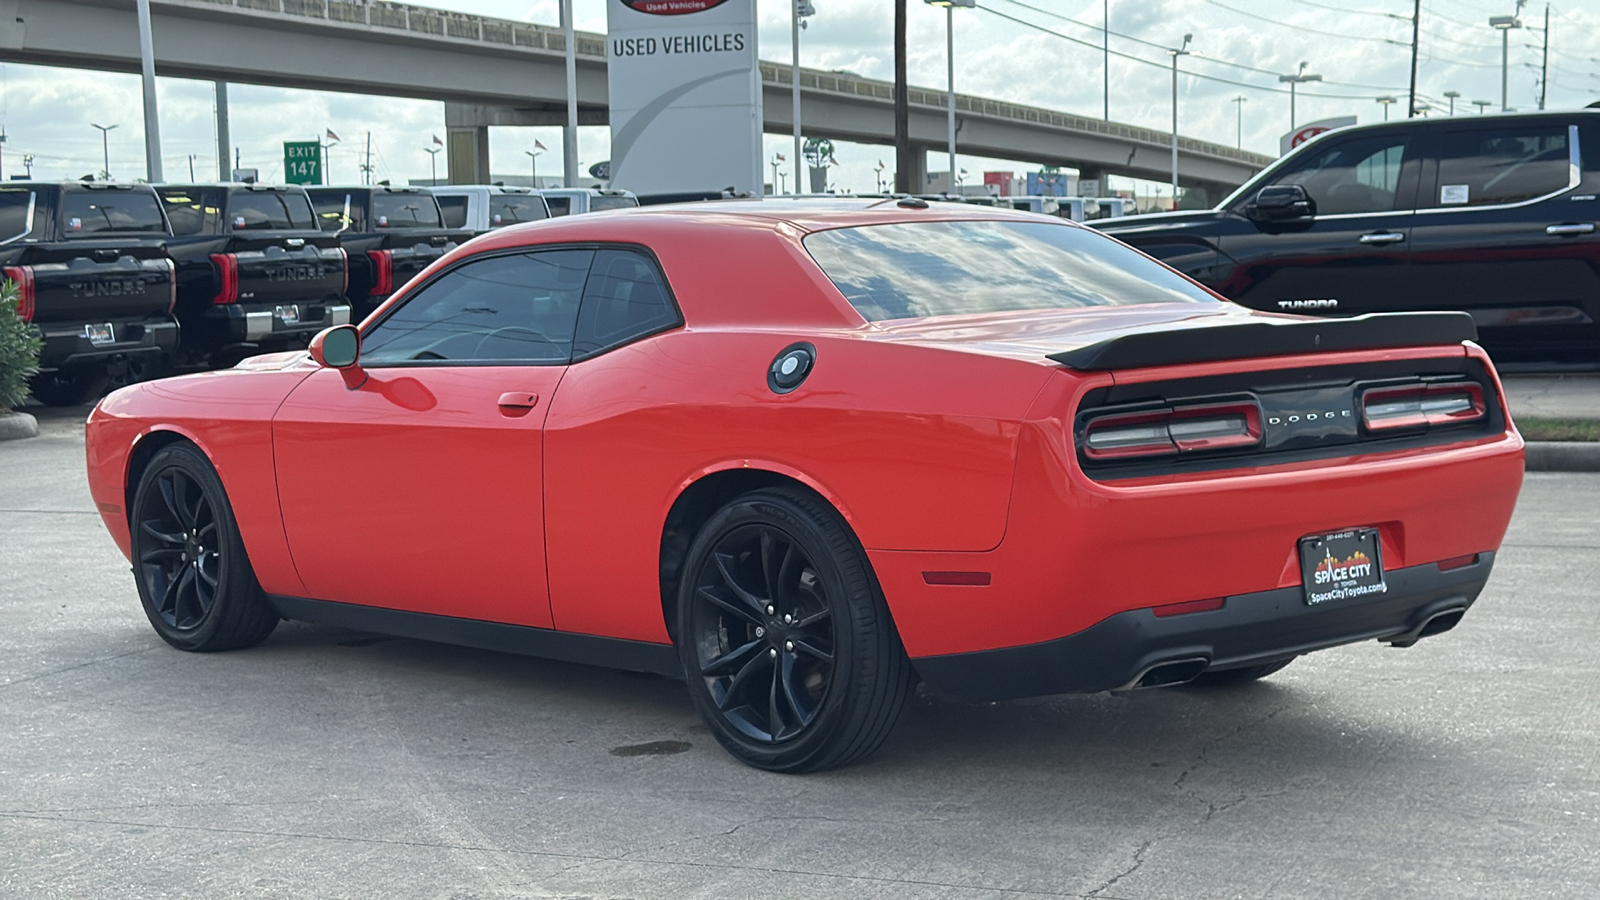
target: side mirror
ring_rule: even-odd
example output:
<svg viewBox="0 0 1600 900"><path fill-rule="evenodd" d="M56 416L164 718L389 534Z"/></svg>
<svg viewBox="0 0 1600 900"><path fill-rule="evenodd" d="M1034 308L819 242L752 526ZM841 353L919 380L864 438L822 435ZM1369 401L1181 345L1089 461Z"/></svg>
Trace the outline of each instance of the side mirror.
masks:
<svg viewBox="0 0 1600 900"><path fill-rule="evenodd" d="M367 375L358 362L360 354L360 331L353 325L346 324L325 329L314 337L308 348L311 358L322 367L339 369L348 388L354 390L366 383Z"/></svg>
<svg viewBox="0 0 1600 900"><path fill-rule="evenodd" d="M1257 194L1254 200L1246 209L1246 215L1253 220L1260 222L1281 222L1308 219L1316 216L1316 203L1300 184L1284 184L1264 187Z"/></svg>

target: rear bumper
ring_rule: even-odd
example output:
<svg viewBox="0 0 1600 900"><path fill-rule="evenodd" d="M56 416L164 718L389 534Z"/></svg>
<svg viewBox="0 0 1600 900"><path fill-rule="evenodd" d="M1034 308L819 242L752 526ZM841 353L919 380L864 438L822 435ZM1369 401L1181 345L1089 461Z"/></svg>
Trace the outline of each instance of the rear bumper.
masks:
<svg viewBox="0 0 1600 900"><path fill-rule="evenodd" d="M231 304L212 307L209 314L218 321L228 340L233 343L255 343L270 342L275 338L308 337L328 327L349 323L351 319L351 306L346 303L326 303L318 301L277 304L266 306ZM279 308L295 307L295 321L285 321L287 316L279 314Z"/></svg>
<svg viewBox="0 0 1600 900"><path fill-rule="evenodd" d="M1484 551L1473 564L1445 571L1433 563L1387 571L1388 592L1374 598L1308 607L1298 586L1227 597L1222 609L1157 618L1149 608L1119 613L1077 633L1046 642L1008 648L916 658L912 661L930 691L964 697L993 700L1066 693L1091 693L1133 685L1148 669L1167 661L1204 659L1207 669L1220 670L1280 660L1316 650L1367 640L1392 640L1402 644L1425 635L1415 633L1441 612L1470 607L1484 587L1496 554Z"/></svg>
<svg viewBox="0 0 1600 900"><path fill-rule="evenodd" d="M89 340L84 323L48 324L38 327L43 343L39 364L41 369L50 370L95 363L121 356L153 354L171 355L178 345L179 326L171 320L111 322L115 341L98 345Z"/></svg>

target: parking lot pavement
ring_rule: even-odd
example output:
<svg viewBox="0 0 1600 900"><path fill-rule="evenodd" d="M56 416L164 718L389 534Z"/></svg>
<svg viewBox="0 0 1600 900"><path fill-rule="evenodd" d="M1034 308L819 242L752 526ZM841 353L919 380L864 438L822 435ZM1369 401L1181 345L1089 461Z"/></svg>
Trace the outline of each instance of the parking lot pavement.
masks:
<svg viewBox="0 0 1600 900"><path fill-rule="evenodd" d="M1600 678L1594 585L1600 582L1600 474L1531 473L1489 589L1457 630L1403 651L1368 643L1312 655L1262 683L1217 694L1178 689L981 705L917 697L885 749L861 766L820 776L784 777L746 769L725 756L699 724L679 684L596 669L288 623L256 650L209 655L179 653L159 642L140 613L127 565L106 536L83 485L80 415L46 414L41 438L0 445L0 863L0 897L794 897L1403 898L1594 898L1600 867Z"/></svg>
<svg viewBox="0 0 1600 900"><path fill-rule="evenodd" d="M1503 375L1503 382L1508 404L1514 417L1532 417L1552 419L1600 419L1600 374L1558 374L1554 375Z"/></svg>

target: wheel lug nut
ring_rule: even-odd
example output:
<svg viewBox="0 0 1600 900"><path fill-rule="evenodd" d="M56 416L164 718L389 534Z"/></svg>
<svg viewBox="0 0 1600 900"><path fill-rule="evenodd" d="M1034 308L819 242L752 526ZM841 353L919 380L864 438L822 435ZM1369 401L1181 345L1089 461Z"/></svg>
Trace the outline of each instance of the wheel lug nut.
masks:
<svg viewBox="0 0 1600 900"><path fill-rule="evenodd" d="M786 625L787 624L792 624L793 620L792 614L785 614L783 618Z"/></svg>
<svg viewBox="0 0 1600 900"><path fill-rule="evenodd" d="M778 651L774 648L769 650L769 657L774 658L778 657Z"/></svg>
<svg viewBox="0 0 1600 900"><path fill-rule="evenodd" d="M792 653L795 649L795 644L791 641L785 641L785 651Z"/></svg>
<svg viewBox="0 0 1600 900"><path fill-rule="evenodd" d="M766 606L766 614L771 615L775 614L775 606L771 605Z"/></svg>

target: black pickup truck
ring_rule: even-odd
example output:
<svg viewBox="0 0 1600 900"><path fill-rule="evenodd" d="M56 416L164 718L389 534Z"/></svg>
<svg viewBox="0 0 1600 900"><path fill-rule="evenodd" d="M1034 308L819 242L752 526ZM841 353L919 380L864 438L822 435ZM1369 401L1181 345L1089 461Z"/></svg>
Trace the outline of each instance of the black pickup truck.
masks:
<svg viewBox="0 0 1600 900"><path fill-rule="evenodd" d="M308 189L322 231L335 234L349 257L349 280L346 295L351 300L356 318L364 318L395 290L449 250L472 236L472 232L446 228L438 203L429 191L421 188L375 185L351 187L322 186Z"/></svg>
<svg viewBox="0 0 1600 900"><path fill-rule="evenodd" d="M176 314L181 327L180 361L192 364L229 365L250 354L302 347L322 328L350 322L351 308L344 295L347 275L346 255L337 236L319 231L308 196L302 188L248 184L206 184L202 185L160 185L157 189L173 231L168 250L176 265L178 280Z"/></svg>
<svg viewBox="0 0 1600 900"><path fill-rule="evenodd" d="M0 261L5 277L18 285L22 317L33 324L43 341L39 373L31 383L35 398L49 406L83 403L108 385L142 380L166 371L179 340L179 329L171 314L176 300L174 266L167 254L168 225L154 190L146 185L82 182L64 183L10 182L0 185Z"/></svg>

